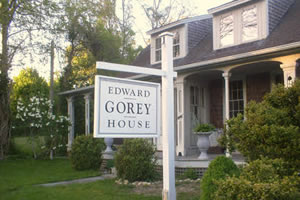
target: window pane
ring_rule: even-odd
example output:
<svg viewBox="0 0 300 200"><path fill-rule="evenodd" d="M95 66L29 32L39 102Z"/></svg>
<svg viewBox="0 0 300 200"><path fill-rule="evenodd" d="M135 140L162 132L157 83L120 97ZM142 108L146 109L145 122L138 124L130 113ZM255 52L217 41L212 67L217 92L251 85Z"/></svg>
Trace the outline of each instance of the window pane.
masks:
<svg viewBox="0 0 300 200"><path fill-rule="evenodd" d="M178 45L174 46L173 47L173 57L178 57L180 54L180 46Z"/></svg>
<svg viewBox="0 0 300 200"><path fill-rule="evenodd" d="M243 11L242 14L242 40L245 41L253 40L258 38L258 32L257 15L257 9L258 8L254 7Z"/></svg>
<svg viewBox="0 0 300 200"><path fill-rule="evenodd" d="M161 50L156 50L155 53L155 61L161 61Z"/></svg>
<svg viewBox="0 0 300 200"><path fill-rule="evenodd" d="M234 43L233 34L233 18L232 14L221 19L220 24L220 44L221 48L223 46L232 45Z"/></svg>
<svg viewBox="0 0 300 200"><path fill-rule="evenodd" d="M161 38L157 38L155 41L155 43L156 41L155 46L156 51L157 49L161 49Z"/></svg>
<svg viewBox="0 0 300 200"><path fill-rule="evenodd" d="M178 32L176 32L173 39L173 57L178 57L180 54L180 36Z"/></svg>

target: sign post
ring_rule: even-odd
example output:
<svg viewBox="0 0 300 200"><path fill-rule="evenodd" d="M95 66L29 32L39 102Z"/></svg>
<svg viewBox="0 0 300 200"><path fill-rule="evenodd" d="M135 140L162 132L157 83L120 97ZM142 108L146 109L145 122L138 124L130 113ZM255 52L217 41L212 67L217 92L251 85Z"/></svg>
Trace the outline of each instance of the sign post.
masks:
<svg viewBox="0 0 300 200"><path fill-rule="evenodd" d="M175 161L174 124L174 98L173 75L172 77L173 69L173 33L164 33L160 35L162 43L162 70L166 72L166 76L162 77L162 128L163 142L162 141L163 148L163 200L176 200L175 177Z"/></svg>
<svg viewBox="0 0 300 200"><path fill-rule="evenodd" d="M100 76L96 76L95 87L94 136L95 137L110 138L149 137L155 137L159 134L160 128L160 111L160 101L156 99L160 96L160 90L158 84L146 82L112 78ZM162 124L163 146L163 190L162 192L163 200L176 200L175 177L175 162L174 116L174 94L173 79L178 75L173 70L173 34L168 32L160 35L162 47L162 63L161 61L162 70L145 68L141 67L100 62L96 64L97 69L144 74L162 77ZM105 94L101 96L100 92ZM156 119L152 118L156 115ZM131 128L135 126L135 129ZM123 96L120 95L122 92Z"/></svg>

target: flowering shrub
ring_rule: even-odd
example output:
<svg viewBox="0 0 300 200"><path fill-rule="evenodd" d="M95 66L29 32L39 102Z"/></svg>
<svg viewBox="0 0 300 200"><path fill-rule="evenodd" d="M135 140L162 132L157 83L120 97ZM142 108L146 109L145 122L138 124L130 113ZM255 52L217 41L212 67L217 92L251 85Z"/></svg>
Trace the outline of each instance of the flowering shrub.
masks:
<svg viewBox="0 0 300 200"><path fill-rule="evenodd" d="M50 158L53 154L53 152L63 149L66 149L66 136L68 132L68 127L70 123L69 119L64 116L59 116L53 115L50 111L53 107L50 100L45 97L39 97L35 96L30 98L28 103L24 103L21 98L17 103L17 113L16 118L20 120L25 128L29 128L29 139L32 146L32 151L35 159L37 157L36 152L36 148L34 144L36 144L38 139L38 133L45 133L45 145L41 146L42 151L50 153Z"/></svg>

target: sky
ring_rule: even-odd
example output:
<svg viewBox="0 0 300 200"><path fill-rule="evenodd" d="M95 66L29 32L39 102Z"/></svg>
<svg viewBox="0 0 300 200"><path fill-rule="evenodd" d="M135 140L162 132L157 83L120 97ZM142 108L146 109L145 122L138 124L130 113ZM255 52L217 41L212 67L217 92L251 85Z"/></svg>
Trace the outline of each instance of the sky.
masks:
<svg viewBox="0 0 300 200"><path fill-rule="evenodd" d="M139 3L147 1L152 2L152 0L131 0L133 4L132 12L133 16L133 31L136 33L135 38L137 47L139 44L143 47L147 46L146 45L145 41L149 41L150 36L145 33L151 29L151 27L142 8ZM232 1L233 0L177 0L184 6L190 10L190 12L186 17L191 17L206 14L208 9L219 6L225 3ZM26 67L32 67L38 70L39 74L47 80L49 80L50 74L50 61L47 63L32 62L28 60L29 61L25 61L25 66L21 66L17 67L13 66L13 70L9 73L11 78L18 75L21 70ZM54 72L58 72L62 70L64 64L63 64L58 61L58 56L59 58L58 52L55 52L55 57ZM117 0L117 15L120 15L120 0ZM168 0L162 0L162 4L165 5L170 1ZM176 18L176 8L173 14L173 18Z"/></svg>

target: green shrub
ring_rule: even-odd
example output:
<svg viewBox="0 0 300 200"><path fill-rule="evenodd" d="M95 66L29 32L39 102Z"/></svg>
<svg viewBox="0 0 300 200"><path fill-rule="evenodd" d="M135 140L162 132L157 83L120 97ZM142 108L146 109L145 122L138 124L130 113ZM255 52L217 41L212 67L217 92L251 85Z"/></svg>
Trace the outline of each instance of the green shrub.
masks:
<svg viewBox="0 0 300 200"><path fill-rule="evenodd" d="M195 180L199 177L198 176L195 170L191 168L188 169L184 171L184 172L180 177L180 179L190 179Z"/></svg>
<svg viewBox="0 0 300 200"><path fill-rule="evenodd" d="M214 199L213 196L217 189L216 182L226 178L228 176L238 175L239 173L239 169L231 159L224 156L220 156L216 158L209 164L209 166L202 179L200 187L201 189L201 200L210 200Z"/></svg>
<svg viewBox="0 0 300 200"><path fill-rule="evenodd" d="M115 166L117 170L117 175L119 178L128 180L129 182L140 181L153 181L156 177L156 173L155 169L156 163L155 153L155 149L152 144L150 144L147 140L143 139L126 139L120 147L115 155Z"/></svg>
<svg viewBox="0 0 300 200"><path fill-rule="evenodd" d="M77 136L73 142L71 152L71 157L70 157L72 165L75 169L79 170L92 169L96 169L100 167L102 160L102 152L105 148L104 140L100 139L96 139L91 136Z"/></svg>
<svg viewBox="0 0 300 200"><path fill-rule="evenodd" d="M241 200L239 199L248 200L294 200L299 199L299 187L297 190L297 183L299 186L299 177L296 175L289 175L290 171L286 168L286 164L280 159L271 160L265 159L257 160L252 162L241 171L240 177L228 177L227 179L217 182L217 190L213 199L220 200Z"/></svg>
<svg viewBox="0 0 300 200"><path fill-rule="evenodd" d="M228 128L220 141L224 146L229 147L231 151L235 148L245 156L250 161L259 159L261 156L273 159L280 158L289 163L290 167L298 171L297 166L300 166L300 136L300 80L296 80L292 86L287 88L281 85L273 87L271 93L267 94L261 103L251 102L246 106L245 118L240 115L227 121L227 126Z"/></svg>
<svg viewBox="0 0 300 200"><path fill-rule="evenodd" d="M210 124L199 124L194 128L194 132L208 132L216 130L216 127L214 125Z"/></svg>

